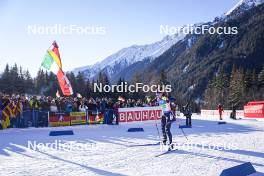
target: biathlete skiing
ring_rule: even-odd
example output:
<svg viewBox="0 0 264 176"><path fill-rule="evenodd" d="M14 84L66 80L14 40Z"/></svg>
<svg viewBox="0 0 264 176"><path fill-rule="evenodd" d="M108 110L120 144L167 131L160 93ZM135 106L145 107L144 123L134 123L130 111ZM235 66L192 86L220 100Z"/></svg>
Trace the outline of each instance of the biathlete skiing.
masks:
<svg viewBox="0 0 264 176"><path fill-rule="evenodd" d="M172 110L172 106L170 101L168 97L165 93L158 93L157 96L157 102L158 104L162 109L161 126L163 137L162 141L164 145L168 145L168 150L172 150L174 147L174 146L172 142L172 134L170 130L171 130L171 125L174 120L175 122L175 117Z"/></svg>

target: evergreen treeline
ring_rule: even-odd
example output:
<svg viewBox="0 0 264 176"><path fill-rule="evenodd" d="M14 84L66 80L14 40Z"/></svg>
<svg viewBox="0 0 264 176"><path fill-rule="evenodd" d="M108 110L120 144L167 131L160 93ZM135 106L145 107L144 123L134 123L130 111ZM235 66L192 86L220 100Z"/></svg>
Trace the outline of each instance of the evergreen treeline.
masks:
<svg viewBox="0 0 264 176"><path fill-rule="evenodd" d="M263 100L264 98L264 65L261 71L257 74L255 70L245 70L241 68L237 68L233 66L230 76L225 73L223 68L220 68L216 75L214 76L213 80L211 80L206 89L204 95L205 105L204 103L205 108L210 109L215 109L219 103L223 105L226 109L230 109L234 107L238 109L242 109L245 104L250 101Z"/></svg>
<svg viewBox="0 0 264 176"><path fill-rule="evenodd" d="M62 95L58 83L56 75L46 72L41 69L38 72L36 77L33 79L28 70L24 71L21 66L18 68L17 64L10 66L7 64L2 74L0 74L0 92L12 95L13 94L27 94L36 95L55 96L57 91L59 90L61 96ZM72 72L66 74L72 86L74 92L74 96L76 96L76 93L80 93L82 96L95 98L97 97L101 98L104 97L115 98L115 100L119 96L126 98L141 99L145 97L142 92L128 93L97 92L94 92L94 83L105 85L111 85L109 80L106 74L102 72L100 72L96 80L95 79L91 80L85 78L84 74L80 72L76 75ZM133 83L140 82L140 76L136 74L133 78ZM120 78L116 84L121 85L125 80Z"/></svg>
<svg viewBox="0 0 264 176"><path fill-rule="evenodd" d="M262 70L258 73L254 70L247 70L233 66L231 74L226 73L225 69L221 67L207 86L203 97L204 103L193 101L192 97L184 98L182 95L173 93L171 96L175 97L177 101L177 104L183 105L190 102L195 111L199 111L199 106L203 104L203 108L211 109L215 109L220 102L227 110L234 106L238 109L242 109L245 104L250 101L260 100L264 100L264 64ZM10 94L32 94L50 96L55 96L57 91L60 90L56 75L44 71L40 69L35 78L32 78L28 70L25 71L16 65L10 66L7 64L3 72L0 77L0 92ZM103 93L94 92L94 83L100 83L103 85L111 85L111 84L106 74L102 72L98 75L97 79L89 80L85 79L85 76L80 71L76 76L71 72L66 74L71 83L75 94L79 92L82 96L89 97L109 97L117 99L119 95L125 98L144 99L146 94L142 92L134 92L136 93L124 92L101 92ZM163 85L168 84L175 85L169 81L164 71L161 71L159 77L152 83ZM135 72L130 83L134 84L142 82L142 76L136 73ZM126 81L120 78L116 84L120 85Z"/></svg>
<svg viewBox="0 0 264 176"><path fill-rule="evenodd" d="M19 67L15 64L15 65L11 67L7 64L3 72L0 77L0 92L6 93L9 94L18 93L16 94L27 93L32 93L35 91L34 87L34 81L30 74L28 70L24 71L21 67L17 68Z"/></svg>
<svg viewBox="0 0 264 176"><path fill-rule="evenodd" d="M22 67L18 67L17 64L10 66L7 64L3 72L0 77L0 92L8 94L29 94L50 95L55 95L57 90L58 90L58 84L56 76L54 74L50 74L47 72L42 71L44 70L39 70L36 77L34 78L33 79L28 70L23 70Z"/></svg>

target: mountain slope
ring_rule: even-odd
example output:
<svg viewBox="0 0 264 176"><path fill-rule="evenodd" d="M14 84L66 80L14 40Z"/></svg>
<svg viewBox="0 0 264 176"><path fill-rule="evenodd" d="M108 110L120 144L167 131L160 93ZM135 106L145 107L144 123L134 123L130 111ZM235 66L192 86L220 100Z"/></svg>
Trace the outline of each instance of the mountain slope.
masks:
<svg viewBox="0 0 264 176"><path fill-rule="evenodd" d="M226 11L225 16L237 16L245 11L250 9L251 8L259 5L263 3L264 1L264 0L240 0L236 5L227 12Z"/></svg>
<svg viewBox="0 0 264 176"><path fill-rule="evenodd" d="M152 44L144 45L134 45L130 47L122 49L116 53L106 58L102 61L90 66L83 67L73 70L74 73L78 73L80 71L84 73L87 78L91 78L95 76L101 71L107 73L110 78L118 74L124 70L127 67L139 61L143 61L145 59L149 59L150 61L159 56L167 50L174 44L183 39L185 35L181 33L170 36L168 36L164 37L161 41L156 42Z"/></svg>
<svg viewBox="0 0 264 176"><path fill-rule="evenodd" d="M137 53L135 51L127 52L127 48L123 49L115 55L109 57L99 64L92 67L98 69L96 70L101 70L109 75L112 81L116 81L120 77L122 77L129 81L135 73L144 71L144 74L148 74L154 76L157 71L164 70L172 64L173 60L169 55L173 55L175 57L181 54L185 50L189 51L195 43L200 36L201 35L190 35L186 36L182 35L176 37L179 37L173 45L171 45L172 50L169 47L163 48L162 52L157 52L159 53L152 57L151 56L150 52L142 56L138 54L134 57L133 53ZM263 3L264 0L242 0L237 4L225 14L225 20L219 21L219 23L214 23L210 22L197 24L198 26L203 24L214 25L230 20L239 16L244 12ZM217 43L217 47L222 48L224 47L224 42L221 38ZM161 41L156 43L164 43L168 40L169 36L168 36ZM158 56L162 54L167 55L160 60ZM160 47L162 45L155 45L154 50L160 50L156 47ZM184 67L189 67L186 61L182 62L186 63ZM138 50L137 46L131 46ZM147 49L147 51L152 51L151 49ZM152 59L156 57L158 59ZM170 46L169 44L165 46ZM152 46L148 48L153 48ZM121 55L123 57L118 57ZM102 67L106 65L106 67ZM149 66L146 65L149 64Z"/></svg>
<svg viewBox="0 0 264 176"><path fill-rule="evenodd" d="M254 69L258 72L264 63L264 54L263 50L264 46L264 5L262 4L242 13L234 18L219 22L215 24L215 27L220 26L238 26L238 35L230 35L206 34L197 36L189 35L183 40L174 45L166 52L152 62L149 67L145 68L143 74L147 82L157 79L162 69L166 71L169 82L173 85L174 93L180 94L184 96L192 94L200 99L208 83L222 66L229 75L233 65L247 69ZM183 48L188 46L188 40L194 36L195 40L191 48L185 49ZM179 50L183 51L179 54ZM168 54L170 50L172 53Z"/></svg>
<svg viewBox="0 0 264 176"><path fill-rule="evenodd" d="M207 33L203 35L192 35L180 36L171 46L154 56L150 54L154 50L148 49L147 55L141 54L135 51L140 48L148 48L148 45L140 46L134 46L126 48L111 56L102 62L95 65L86 70L90 75L95 76L93 68L107 72L113 82L120 77L124 78L130 82L134 74L141 75L143 82L148 83L154 83L158 81L161 72L165 72L170 83L173 88L173 94L201 99L207 86L209 81L217 74L220 68L223 68L226 73L230 75L231 70L233 65L237 67L259 71L264 63L264 54L263 50L264 46L264 6L262 3L263 0L243 0L226 14L225 20L222 20L205 23L211 26L231 27L238 26L238 35L220 35L216 34L212 35ZM157 41L154 45L160 46ZM161 41L169 40L165 38Z"/></svg>

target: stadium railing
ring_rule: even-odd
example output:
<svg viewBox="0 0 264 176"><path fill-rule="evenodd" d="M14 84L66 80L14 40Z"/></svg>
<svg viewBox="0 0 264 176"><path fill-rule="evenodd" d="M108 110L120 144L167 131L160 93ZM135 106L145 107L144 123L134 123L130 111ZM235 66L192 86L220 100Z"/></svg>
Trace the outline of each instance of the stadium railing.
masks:
<svg viewBox="0 0 264 176"><path fill-rule="evenodd" d="M84 112L67 112L63 111L57 112L52 112L43 110L35 109L28 109L26 110L25 110L15 118L10 118L11 123L10 127L17 128L38 127L59 126L82 125L103 124L118 124L118 120L117 116L114 112L113 109L107 109L103 111L95 110L87 110Z"/></svg>

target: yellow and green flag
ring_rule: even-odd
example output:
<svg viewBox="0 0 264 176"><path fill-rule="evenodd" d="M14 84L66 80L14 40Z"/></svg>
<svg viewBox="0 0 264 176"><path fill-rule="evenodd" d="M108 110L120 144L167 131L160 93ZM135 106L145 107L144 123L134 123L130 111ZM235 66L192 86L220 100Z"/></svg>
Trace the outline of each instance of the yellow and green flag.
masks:
<svg viewBox="0 0 264 176"><path fill-rule="evenodd" d="M68 79L64 73L62 69L62 64L59 52L57 43L55 42L53 42L52 46L54 47L50 50L48 50L44 57L44 59L41 65L44 68L49 71L50 71L56 75L61 89L63 94L63 95L68 96L72 95L73 93L72 87L69 80Z"/></svg>

